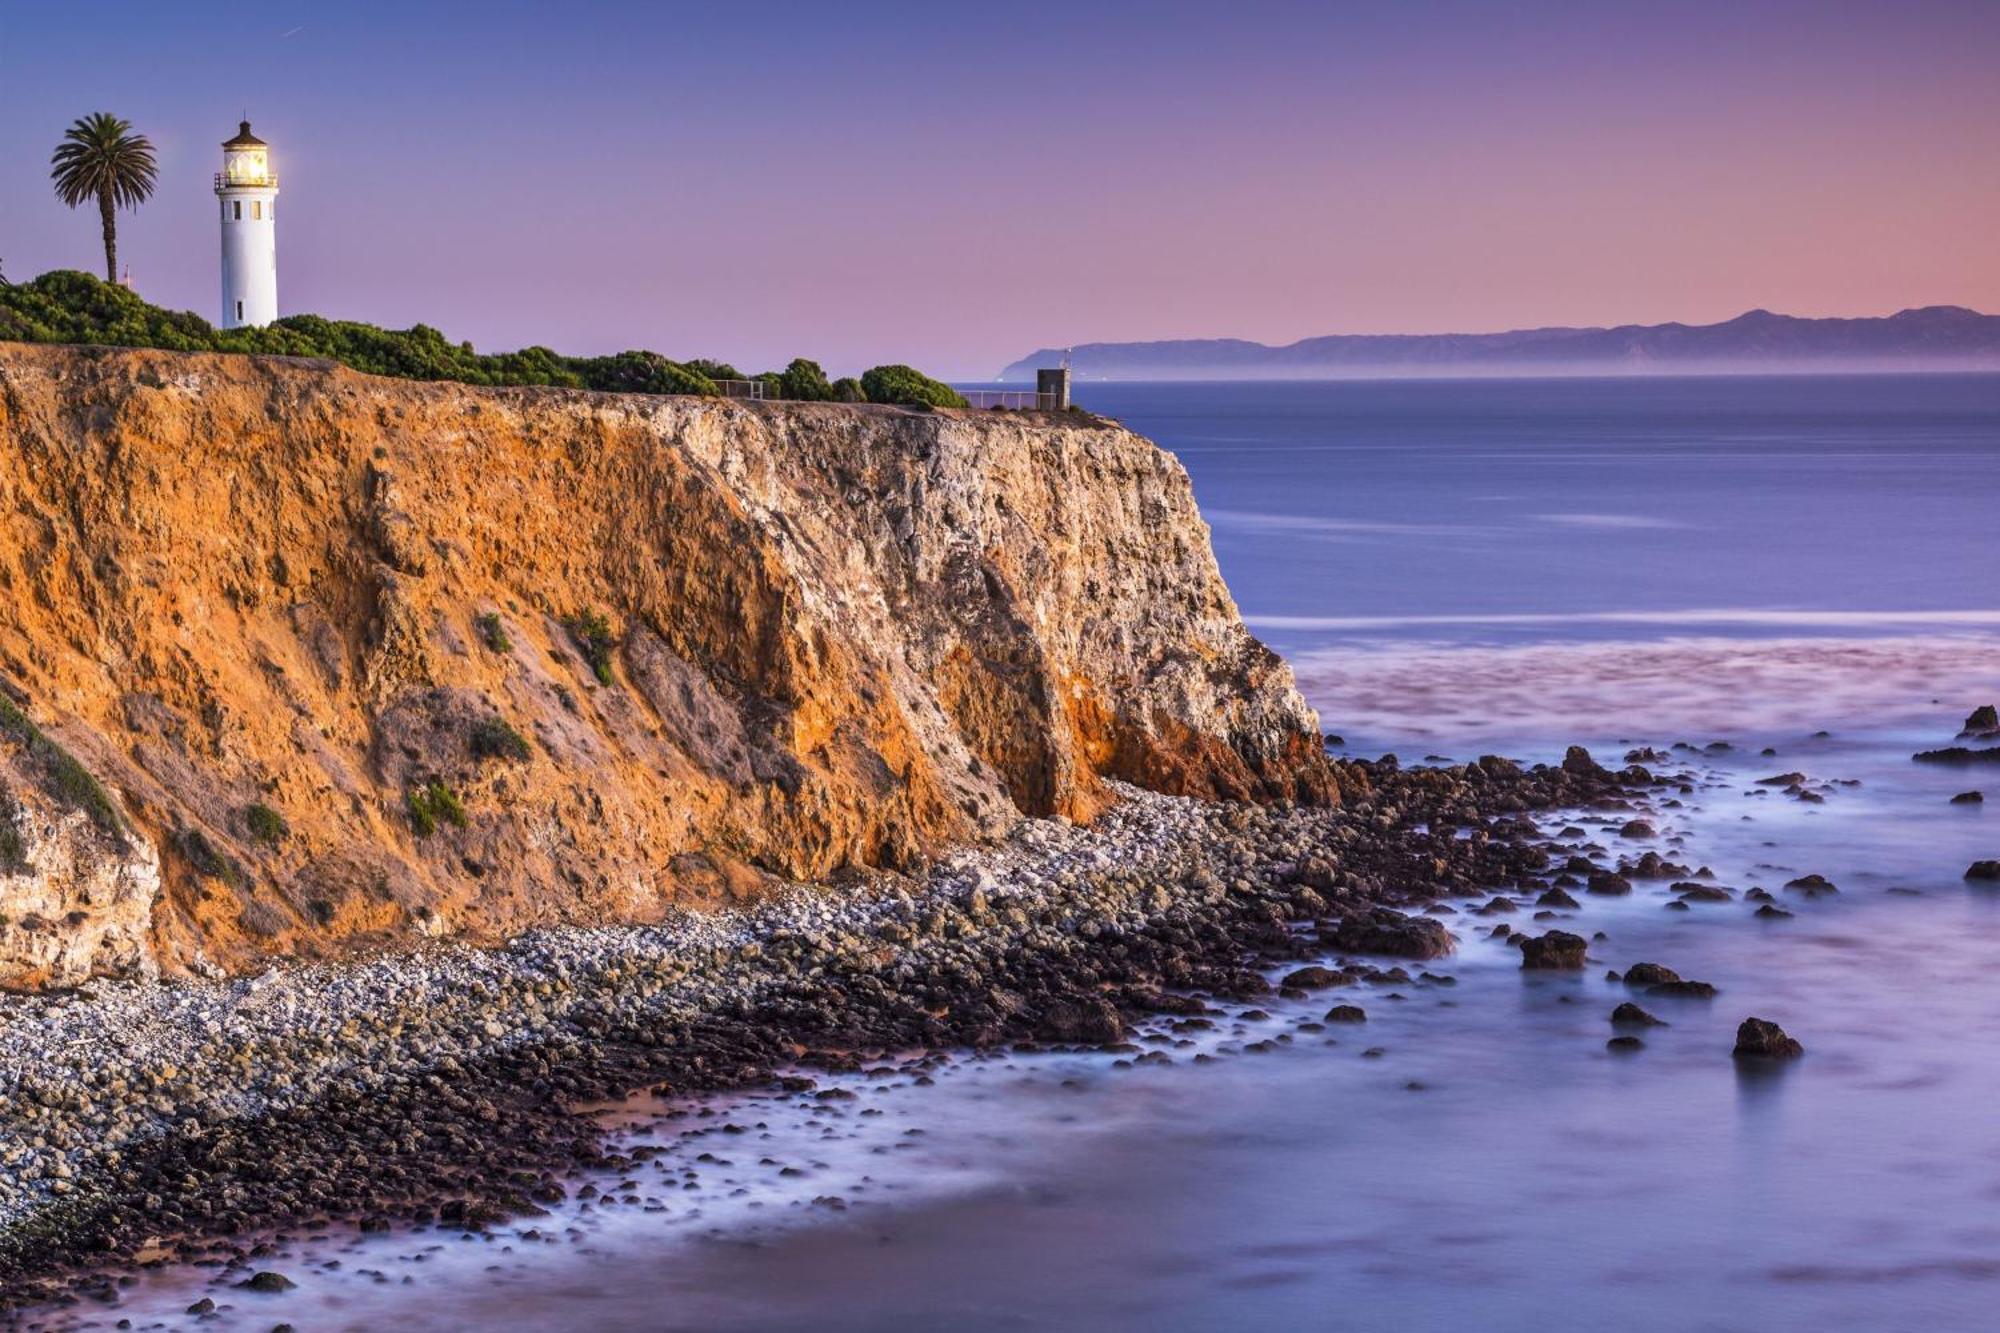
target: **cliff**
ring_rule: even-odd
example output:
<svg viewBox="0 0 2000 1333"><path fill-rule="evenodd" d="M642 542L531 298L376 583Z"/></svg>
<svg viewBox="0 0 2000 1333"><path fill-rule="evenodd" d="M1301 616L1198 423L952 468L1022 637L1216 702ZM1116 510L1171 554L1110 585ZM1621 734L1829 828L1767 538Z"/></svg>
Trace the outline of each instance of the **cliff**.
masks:
<svg viewBox="0 0 2000 1333"><path fill-rule="evenodd" d="M1026 813L1088 820L1107 805L1106 776L1169 792L1253 799L1337 800L1337 784L1285 665L1246 632L1218 572L1183 469L1149 442L1097 419L492 389L378 379L308 361L0 344L0 985L51 985L106 972L245 971L272 954L322 956L429 935L497 939L534 924L640 921L858 867L909 867L948 846L999 837Z"/></svg>

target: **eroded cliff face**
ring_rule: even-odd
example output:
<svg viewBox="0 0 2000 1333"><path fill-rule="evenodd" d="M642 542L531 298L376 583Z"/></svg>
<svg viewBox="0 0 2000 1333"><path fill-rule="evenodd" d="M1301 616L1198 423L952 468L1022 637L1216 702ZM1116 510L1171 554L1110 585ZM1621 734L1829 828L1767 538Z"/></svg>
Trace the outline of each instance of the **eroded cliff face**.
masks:
<svg viewBox="0 0 2000 1333"><path fill-rule="evenodd" d="M269 954L321 954L430 933L497 938L534 924L641 920L859 866L907 866L950 845L1000 836L1025 813L1089 819L1105 806L1107 775L1168 792L1264 799L1337 800L1335 778L1286 666L1246 632L1217 570L1183 469L1144 439L1092 419L653 398L383 381L317 363L0 344L0 683L20 724L0 729L0 985L67 983L95 971L247 969ZM116 813L92 812L62 755L99 780Z"/></svg>

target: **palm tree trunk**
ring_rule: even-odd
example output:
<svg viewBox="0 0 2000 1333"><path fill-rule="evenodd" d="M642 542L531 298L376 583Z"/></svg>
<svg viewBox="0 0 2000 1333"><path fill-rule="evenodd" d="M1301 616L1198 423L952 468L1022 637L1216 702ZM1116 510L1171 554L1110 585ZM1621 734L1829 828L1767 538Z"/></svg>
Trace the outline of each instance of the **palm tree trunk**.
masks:
<svg viewBox="0 0 2000 1333"><path fill-rule="evenodd" d="M115 283L117 278L115 221L114 200L109 190L100 190L97 196L101 218L106 265L106 280Z"/></svg>

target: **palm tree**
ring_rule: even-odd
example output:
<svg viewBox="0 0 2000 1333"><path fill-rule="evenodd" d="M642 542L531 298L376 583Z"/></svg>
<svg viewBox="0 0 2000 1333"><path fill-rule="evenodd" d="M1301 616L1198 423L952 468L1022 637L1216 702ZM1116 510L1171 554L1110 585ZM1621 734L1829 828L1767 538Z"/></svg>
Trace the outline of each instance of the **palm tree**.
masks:
<svg viewBox="0 0 2000 1333"><path fill-rule="evenodd" d="M108 281L117 281L115 208L121 205L135 210L151 193L157 178L153 145L142 135L133 133L131 123L101 111L79 119L67 129L52 158L52 178L58 198L74 209L94 197L100 211Z"/></svg>

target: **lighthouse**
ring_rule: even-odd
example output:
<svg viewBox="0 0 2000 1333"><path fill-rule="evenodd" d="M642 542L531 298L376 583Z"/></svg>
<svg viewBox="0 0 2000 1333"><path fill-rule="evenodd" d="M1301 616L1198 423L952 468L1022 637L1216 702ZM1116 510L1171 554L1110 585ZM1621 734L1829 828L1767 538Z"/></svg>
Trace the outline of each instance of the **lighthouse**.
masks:
<svg viewBox="0 0 2000 1333"><path fill-rule="evenodd" d="M252 133L248 120L241 122L237 136L223 142L223 170L215 175L215 192L220 202L222 329L266 325L277 317L275 238L275 200L279 192L277 176L270 170L268 145Z"/></svg>

